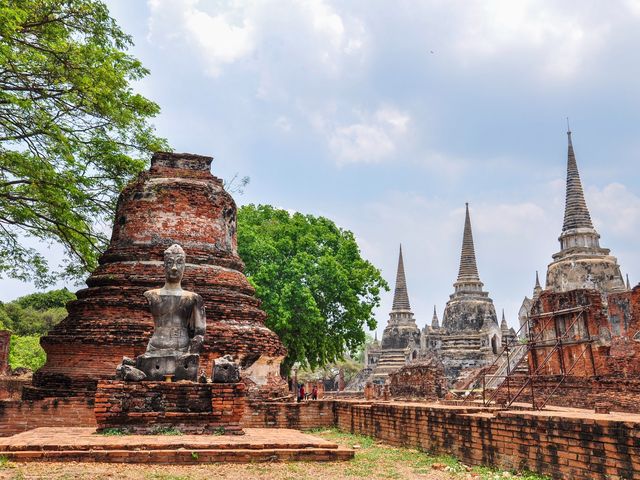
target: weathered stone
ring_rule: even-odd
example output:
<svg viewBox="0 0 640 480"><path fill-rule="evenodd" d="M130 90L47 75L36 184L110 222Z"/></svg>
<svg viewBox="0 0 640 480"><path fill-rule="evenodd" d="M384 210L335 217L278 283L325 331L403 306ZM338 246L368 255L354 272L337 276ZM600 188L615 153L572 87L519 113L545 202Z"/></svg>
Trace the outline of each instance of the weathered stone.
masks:
<svg viewBox="0 0 640 480"><path fill-rule="evenodd" d="M145 380L148 376L143 371L128 364L123 363L116 368L116 377L122 380L127 381L131 381L136 382Z"/></svg>
<svg viewBox="0 0 640 480"><path fill-rule="evenodd" d="M559 252L553 255L553 261L548 267L545 288L557 292L569 291L575 289L597 289L606 293L611 292L623 291L627 289L615 257L609 255L609 249L601 248L599 244L600 236L593 226L585 200L571 138L571 132L568 131L568 151L565 213L563 227L559 240L561 248Z"/></svg>
<svg viewBox="0 0 640 480"><path fill-rule="evenodd" d="M464 370L476 369L492 363L501 349L503 335L498 322L493 301L483 289L483 284L480 280L477 267L468 204L466 210L460 266L457 280L454 284L454 291L446 305L441 328L434 311L434 319L431 327L425 326L422 332L422 350L436 355L443 363L446 375L452 385L456 382Z"/></svg>
<svg viewBox="0 0 640 480"><path fill-rule="evenodd" d="M215 358L212 376L212 381L215 383L237 383L240 378L240 371L239 366L234 363L232 356L226 355L216 359Z"/></svg>
<svg viewBox="0 0 640 480"><path fill-rule="evenodd" d="M204 338L206 323L206 316L201 296L181 289L181 283L184 272L186 256L184 250L175 243L164 252L165 278L165 285L160 289L146 291L144 295L149 302L155 326L153 334L147 346L147 351L135 359L135 367L145 373L147 380L160 381L168 377L176 381L183 380L196 381L199 363L199 354Z"/></svg>

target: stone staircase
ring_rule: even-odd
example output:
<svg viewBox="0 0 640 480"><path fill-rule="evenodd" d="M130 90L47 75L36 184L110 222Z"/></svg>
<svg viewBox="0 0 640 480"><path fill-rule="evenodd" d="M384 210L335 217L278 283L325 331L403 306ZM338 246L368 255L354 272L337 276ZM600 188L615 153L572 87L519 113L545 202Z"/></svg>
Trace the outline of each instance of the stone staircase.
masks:
<svg viewBox="0 0 640 480"><path fill-rule="evenodd" d="M377 365L374 370L372 379L374 383L384 383L390 374L397 371L406 364L404 349L392 349L383 351Z"/></svg>
<svg viewBox="0 0 640 480"><path fill-rule="evenodd" d="M519 374L527 375L528 369L526 362L522 362L528 351L527 344L519 344L509 350L509 362L507 362L507 355L503 354L496 366L495 371L489 374L485 378L485 389L494 389L499 387L509 373L512 375Z"/></svg>

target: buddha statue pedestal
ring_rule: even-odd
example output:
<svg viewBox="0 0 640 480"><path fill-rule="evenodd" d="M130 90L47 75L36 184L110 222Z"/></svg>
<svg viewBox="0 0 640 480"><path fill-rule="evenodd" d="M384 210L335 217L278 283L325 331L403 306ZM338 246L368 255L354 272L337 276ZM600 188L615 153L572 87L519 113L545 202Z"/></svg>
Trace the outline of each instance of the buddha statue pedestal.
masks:
<svg viewBox="0 0 640 480"><path fill-rule="evenodd" d="M170 430L191 434L223 433L228 434L243 434L240 424L245 408L245 384L241 383L237 365L228 356L220 360L220 372L211 384L203 370L198 376L200 352L206 331L206 317L202 299L199 295L182 289L181 284L186 257L182 248L176 244L166 249L164 257L166 282L162 288L144 292L154 320L155 328L145 353L133 359L125 357L116 370L117 381L100 381L97 385L95 400L95 415L99 433L110 428L138 434L155 434Z"/></svg>
<svg viewBox="0 0 640 480"><path fill-rule="evenodd" d="M244 383L198 383L182 381L176 382L150 382L100 381L97 386L95 401L95 415L98 432L113 429L133 434L158 434L165 433L169 430L188 434L217 434L240 435L245 434L240 425L244 413L246 396Z"/></svg>

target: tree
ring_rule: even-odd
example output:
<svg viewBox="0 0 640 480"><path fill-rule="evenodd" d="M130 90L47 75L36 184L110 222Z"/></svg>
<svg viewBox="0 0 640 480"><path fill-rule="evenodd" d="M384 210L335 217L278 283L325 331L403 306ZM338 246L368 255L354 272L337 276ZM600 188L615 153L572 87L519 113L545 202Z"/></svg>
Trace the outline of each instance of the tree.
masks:
<svg viewBox="0 0 640 480"><path fill-rule="evenodd" d="M65 288L59 290L30 294L4 304L0 304L0 323L6 329L11 330L16 336L45 335L59 322L66 317L67 313L65 306L67 302L77 297Z"/></svg>
<svg viewBox="0 0 640 480"><path fill-rule="evenodd" d="M61 307L64 308L69 301L77 299L75 295L66 288L56 290L52 290L44 292L38 292L20 297L12 302L17 304L23 308L32 308L36 310L44 310Z"/></svg>
<svg viewBox="0 0 640 480"><path fill-rule="evenodd" d="M375 328L376 322L372 315L372 310L380 304L380 289L388 290L388 286L377 268L360 256L360 252L352 232L338 228L331 220L298 213L291 215L286 211L263 205L259 206L249 205L240 208L238 214L238 245L239 253L246 265L245 272L262 302L262 308L268 313L267 326L277 333L289 351L282 368L287 374L296 361L304 367L313 369L342 359L345 350L354 351L365 342L364 324L370 329Z"/></svg>
<svg viewBox="0 0 640 480"><path fill-rule="evenodd" d="M0 274L23 280L34 280L38 286L46 285L52 272L44 258L35 249L25 246L21 239L26 235L44 242L60 242L70 257L62 274L78 276L95 267L97 257L106 244L104 222L109 223L118 193L131 177L143 169L151 151L167 148L165 141L155 136L148 120L160 111L157 105L132 90L130 83L149 74L137 59L125 52L133 43L109 15L107 7L99 0L0 0Z"/></svg>
<svg viewBox="0 0 640 480"><path fill-rule="evenodd" d="M40 337L36 335L30 336L20 336L12 335L10 340L9 363L10 367L15 370L20 367L28 368L35 371L42 367L46 361L46 353L39 344Z"/></svg>

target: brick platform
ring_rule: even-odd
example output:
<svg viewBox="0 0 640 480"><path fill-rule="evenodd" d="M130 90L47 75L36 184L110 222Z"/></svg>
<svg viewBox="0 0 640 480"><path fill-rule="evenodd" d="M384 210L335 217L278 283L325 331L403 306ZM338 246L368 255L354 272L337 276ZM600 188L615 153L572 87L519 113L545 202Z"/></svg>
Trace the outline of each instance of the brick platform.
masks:
<svg viewBox="0 0 640 480"><path fill-rule="evenodd" d="M193 464L219 462L241 463L275 461L328 461L349 460L353 458L354 451L317 437L288 429L247 429L245 436L185 435L172 436L166 435L142 435L108 436L97 434L93 428L40 428L11 437L0 439L0 456L13 461L64 461L171 464Z"/></svg>
<svg viewBox="0 0 640 480"><path fill-rule="evenodd" d="M137 434L154 434L160 429L175 429L183 433L200 434L219 432L239 435L243 434L240 424L245 410L245 383L229 384L213 383L203 384L188 382L145 382L101 381L98 386L95 398L95 415L98 431L114 428Z"/></svg>

